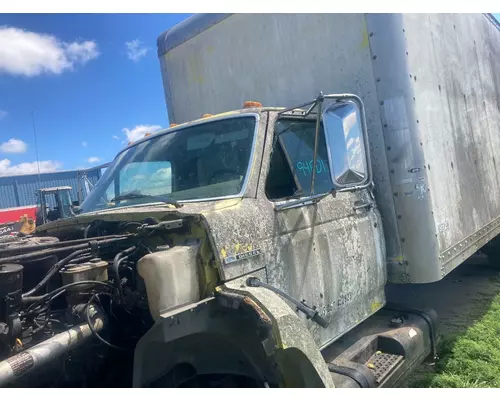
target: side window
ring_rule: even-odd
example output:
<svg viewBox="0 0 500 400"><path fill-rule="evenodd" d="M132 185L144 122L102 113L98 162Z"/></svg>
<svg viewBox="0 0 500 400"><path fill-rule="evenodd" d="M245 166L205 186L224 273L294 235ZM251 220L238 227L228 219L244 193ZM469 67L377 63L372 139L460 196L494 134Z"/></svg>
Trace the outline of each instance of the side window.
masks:
<svg viewBox="0 0 500 400"><path fill-rule="evenodd" d="M270 164L269 172L266 183L266 195L271 200L278 200L293 197L308 197L311 193L311 187L314 153L315 132L316 122L309 120L279 119L275 126L275 144ZM330 176L327 151L322 125L318 137L315 185L313 194L321 194L329 192L333 186Z"/></svg>
<svg viewBox="0 0 500 400"><path fill-rule="evenodd" d="M51 208L52 209L57 208L58 206L55 195L54 193L49 193L45 194L45 199L47 206Z"/></svg>
<svg viewBox="0 0 500 400"><path fill-rule="evenodd" d="M298 188L297 186L284 152L280 143L277 142L273 150L270 163L270 166L266 182L265 192L267 197L271 200L277 200L284 199L295 196Z"/></svg>

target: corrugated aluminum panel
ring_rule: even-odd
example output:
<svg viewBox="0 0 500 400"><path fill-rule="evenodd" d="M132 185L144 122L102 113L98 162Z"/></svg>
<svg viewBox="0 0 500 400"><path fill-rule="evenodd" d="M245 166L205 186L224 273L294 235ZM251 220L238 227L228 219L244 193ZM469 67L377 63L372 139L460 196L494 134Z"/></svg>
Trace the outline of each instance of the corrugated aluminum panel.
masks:
<svg viewBox="0 0 500 400"><path fill-rule="evenodd" d="M36 203L36 193L38 189L59 186L72 186L71 196L73 200L78 200L78 188L81 184L79 176L80 171L61 171L63 172L46 173L38 175L24 175L4 177L0 177L0 209L5 208L32 205ZM94 186L102 174L98 169L87 172L87 177ZM52 206L55 205L48 203Z"/></svg>

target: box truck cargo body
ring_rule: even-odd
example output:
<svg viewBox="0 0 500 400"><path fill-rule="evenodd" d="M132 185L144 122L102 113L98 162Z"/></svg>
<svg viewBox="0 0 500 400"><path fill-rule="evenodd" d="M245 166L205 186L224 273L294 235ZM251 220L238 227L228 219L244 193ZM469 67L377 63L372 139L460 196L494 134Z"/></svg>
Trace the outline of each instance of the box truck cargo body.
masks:
<svg viewBox="0 0 500 400"><path fill-rule="evenodd" d="M158 37L158 50L170 123L181 123L199 118L204 113L214 114L240 108L245 100L257 100L265 106L291 107L314 98L320 93L354 93L362 99L365 107L377 204L383 218L389 283L423 283L438 281L500 232L500 189L497 166L500 162L500 34L497 22L490 15L476 14L211 14L194 16Z"/></svg>

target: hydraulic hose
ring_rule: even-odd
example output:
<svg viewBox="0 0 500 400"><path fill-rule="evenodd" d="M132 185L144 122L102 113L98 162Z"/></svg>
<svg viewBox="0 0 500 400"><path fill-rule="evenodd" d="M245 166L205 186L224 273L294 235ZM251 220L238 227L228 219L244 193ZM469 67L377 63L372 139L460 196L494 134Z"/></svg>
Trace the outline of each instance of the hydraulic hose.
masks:
<svg viewBox="0 0 500 400"><path fill-rule="evenodd" d="M88 247L83 249L75 251L63 259L58 262L53 266L39 283L33 288L27 292L23 294L23 297L27 297L32 295L40 289L58 272L72 260L82 255L88 253Z"/></svg>
<svg viewBox="0 0 500 400"><path fill-rule="evenodd" d="M118 291L120 300L123 300L123 291L121 285L121 280L119 272L120 264L124 261L128 259L128 256L136 250L136 246L133 246L117 254L114 258L112 268L113 273L116 287Z"/></svg>
<svg viewBox="0 0 500 400"><path fill-rule="evenodd" d="M84 285L87 286L101 286L110 289L115 289L115 287L109 283L100 281L88 280L83 281L72 282L58 288L50 292L40 296L27 296L22 299L23 303L32 303L39 302L50 299L56 295L72 287Z"/></svg>
<svg viewBox="0 0 500 400"><path fill-rule="evenodd" d="M0 255L9 255L21 253L22 254L29 252L39 251L51 249L59 249L59 251L62 251L70 249L75 249L71 246L85 244L93 240L101 240L123 238L130 235L111 235L101 236L98 238L88 238L64 241L60 241L44 243L34 244L35 245L17 246L4 248L0 248Z"/></svg>
<svg viewBox="0 0 500 400"><path fill-rule="evenodd" d="M120 238L116 238L94 241L84 244L78 246L83 246L83 248L77 250L72 253L63 259L59 261L54 265L40 282L33 288L27 292L23 294L23 297L31 296L47 284L50 279L72 260L78 257L82 257L90 252L95 253L98 247L105 245L112 244L123 240L127 237Z"/></svg>
<svg viewBox="0 0 500 400"><path fill-rule="evenodd" d="M22 260L26 260L33 259L56 254L61 252L74 251L82 249L90 249L93 242L100 246L119 242L128 239L130 236L110 236L97 239L85 239L87 242L64 246L61 245L48 248L41 248L40 250L30 251L30 247L18 247L14 249L7 249L0 252L0 254L16 252L22 252L22 254L8 256L6 257L0 258L0 264L14 262L18 262ZM58 242L65 244L63 243L69 244L70 242ZM81 242L80 240L71 242Z"/></svg>

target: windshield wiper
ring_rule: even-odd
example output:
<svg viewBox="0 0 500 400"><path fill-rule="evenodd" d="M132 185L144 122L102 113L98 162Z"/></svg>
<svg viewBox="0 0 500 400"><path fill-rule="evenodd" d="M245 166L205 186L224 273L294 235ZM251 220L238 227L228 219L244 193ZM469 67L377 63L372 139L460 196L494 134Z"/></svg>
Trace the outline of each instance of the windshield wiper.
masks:
<svg viewBox="0 0 500 400"><path fill-rule="evenodd" d="M137 191L126 193L125 194L117 196L110 201L112 202L124 200L130 200L143 198L147 198L158 201L175 206L177 208L183 207L181 206L183 205L176 201L165 196L158 196L143 194Z"/></svg>

